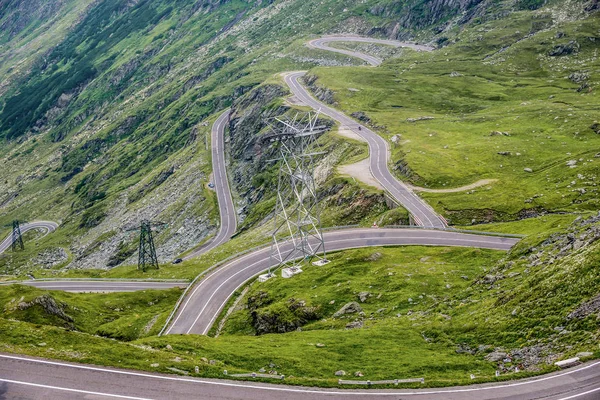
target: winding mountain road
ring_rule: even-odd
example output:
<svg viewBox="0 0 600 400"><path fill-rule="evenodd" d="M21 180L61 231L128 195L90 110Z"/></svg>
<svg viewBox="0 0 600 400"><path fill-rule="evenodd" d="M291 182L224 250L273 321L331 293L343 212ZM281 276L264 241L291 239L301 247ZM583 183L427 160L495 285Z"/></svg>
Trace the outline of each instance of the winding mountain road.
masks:
<svg viewBox="0 0 600 400"><path fill-rule="evenodd" d="M211 148L214 184L217 197L220 215L220 225L219 230L215 237L208 242L184 257L185 260L199 256L211 250L228 241L237 229L237 217L229 185L226 167L224 133L231 111L228 109L219 116L213 125L211 131Z"/></svg>
<svg viewBox="0 0 600 400"><path fill-rule="evenodd" d="M349 50L329 46L328 43L341 42L350 42L370 44L378 44L401 48L401 47L410 48L417 51L432 51L434 48L427 46L419 45L411 43L392 40L370 38L355 36L327 36L315 39L308 42L308 46L317 49L334 52L361 59L373 66L378 66L384 61L381 59L371 55Z"/></svg>
<svg viewBox="0 0 600 400"><path fill-rule="evenodd" d="M490 384L451 388L411 390L350 390L310 388L212 379L202 379L51 361L19 356L0 354L0 398L62 398L183 399L194 398L227 399L268 399L305 400L378 399L382 398L432 400L531 400L535 399L558 400L590 400L600 398L600 362L593 362L568 370L531 379L499 384ZM270 249L264 248L235 259L212 271L190 290L167 330L169 334L207 333L230 297L240 286L271 266ZM518 239L454 232L441 229L385 229L354 229L331 231L324 234L328 252L351 248L390 245L462 246L501 250L509 250ZM386 140L339 112L315 100L298 81L304 72L287 74L285 81L299 100L333 118L363 137L370 145L370 167L374 176L415 218L421 226L431 228L445 228L445 223L429 206L401 182L395 179L388 169L389 153ZM214 176L221 217L220 229L215 238L185 258L195 257L227 241L236 229L236 216L225 170L224 141L224 129L229 116L229 109L219 117L212 128L212 148ZM358 57L373 65L382 63L378 58L355 52L332 48L326 45L334 41L372 42L400 47L407 43L353 37L328 37L311 41L310 46ZM409 45L417 50L430 50L423 46ZM77 282L64 282L64 288Z"/></svg>
<svg viewBox="0 0 600 400"><path fill-rule="evenodd" d="M361 137L369 144L369 165L373 176L390 194L396 200L411 213L417 225L434 228L443 228L447 225L434 210L405 184L395 178L389 170L388 165L390 157L388 142L379 135L340 112L315 99L298 80L306 73L301 71L284 74L284 80L296 98L306 105L332 118Z"/></svg>
<svg viewBox="0 0 600 400"><path fill-rule="evenodd" d="M287 400L347 400L351 399L370 400L383 399L398 400L596 400L600 397L600 361L593 362L565 371L549 374L541 377L498 384L489 384L433 389L350 390L326 389L202 378L195 378L62 362L58 362L28 357L0 354L0 398L13 399L131 399L135 400L164 399L176 400L185 399L244 400L268 399Z"/></svg>
<svg viewBox="0 0 600 400"><path fill-rule="evenodd" d="M190 292L178 311L165 334L201 334L206 335L228 300L237 289L255 276L276 265L270 255L270 247L266 247L233 260L204 277ZM391 245L462 246L501 250L508 250L519 240L511 238L478 235L439 230L411 229L352 229L324 232L326 250L333 251L354 248ZM293 246L288 242L282 248L282 252L290 252ZM292 253L290 259L297 258L298 254Z"/></svg>
<svg viewBox="0 0 600 400"><path fill-rule="evenodd" d="M21 234L24 234L26 232L37 229L42 229L46 230L46 235L56 230L58 224L54 222L50 221L33 221L35 222L21 224L20 227ZM9 248L11 247L12 243L12 231L3 242L0 243L0 255Z"/></svg>

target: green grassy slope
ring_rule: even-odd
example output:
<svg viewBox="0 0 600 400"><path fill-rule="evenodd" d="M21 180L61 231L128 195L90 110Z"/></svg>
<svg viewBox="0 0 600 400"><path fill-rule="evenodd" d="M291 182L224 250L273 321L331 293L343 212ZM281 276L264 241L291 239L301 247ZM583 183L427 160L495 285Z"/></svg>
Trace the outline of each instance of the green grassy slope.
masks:
<svg viewBox="0 0 600 400"><path fill-rule="evenodd" d="M600 137L593 128L600 115L595 105L598 101L598 68L596 39L599 16L595 14L582 21L553 23L551 12L519 13L506 20L488 22L473 30L466 30L457 37L457 43L429 54L405 51L402 57L393 59L376 69L354 68L318 68L313 71L319 78L318 83L335 91L335 99L346 112L365 111L386 138L401 135L393 150L393 161L399 175L419 186L435 188L452 188L475 182L480 179L498 179L495 183L466 192L422 195L454 223L484 222L510 220L538 213L563 211L574 212L598 209L597 174L600 149ZM547 55L557 46L572 41L581 43L577 54L557 57ZM408 119L425 116L435 119L412 122ZM578 82L577 73L587 77ZM507 132L507 136L493 132Z"/></svg>

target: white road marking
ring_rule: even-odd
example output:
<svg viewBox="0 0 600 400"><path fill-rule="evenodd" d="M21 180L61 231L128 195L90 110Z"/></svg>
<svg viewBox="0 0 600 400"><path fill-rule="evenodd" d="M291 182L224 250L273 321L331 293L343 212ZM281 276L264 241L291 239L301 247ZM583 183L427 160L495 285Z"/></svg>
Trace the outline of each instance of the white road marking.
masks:
<svg viewBox="0 0 600 400"><path fill-rule="evenodd" d="M405 246L439 246L462 247L471 247L471 243L475 245L486 244L493 246L505 244L494 240L470 239L461 237L455 238L432 237L428 236L404 236L400 230L401 236L378 236L371 238L360 238L354 237L347 239L339 239L327 242L329 245L350 242L362 239L381 241L400 239L413 240L430 240L430 243L405 243L399 244ZM186 335L190 333L214 297L220 289L223 286L237 275L269 259L269 255L259 260L232 274L215 289L191 325L186 332ZM203 280L189 297L185 305L181 308L180 315L181 315L198 288L208 281L213 276L239 264L241 260L253 256L258 256L262 253L266 253L267 247L233 261L219 269L216 270ZM219 307L216 313L212 315L210 323L205 328L202 334L205 335L211 327L214 321L229 299L228 297ZM348 247L344 250L389 245L389 243L359 245ZM233 292L238 289L255 275L253 275L241 283ZM509 243L506 248L495 248L498 250L507 250L512 245ZM371 229L358 232L374 233ZM455 244L441 243L443 242L457 242L462 244ZM169 333L175 324L174 322L166 333ZM452 231L448 236L457 236ZM261 272L269 268L267 265ZM337 247L335 251L341 250ZM470 235L472 238L476 235Z"/></svg>
<svg viewBox="0 0 600 400"><path fill-rule="evenodd" d="M586 395L600 391L600 388L595 388L597 389L594 389L581 393L559 399L560 400L569 400L584 396Z"/></svg>
<svg viewBox="0 0 600 400"><path fill-rule="evenodd" d="M67 388L48 385L38 384L27 382L17 381L0 378L0 382L4 382L9 383L48 389L63 391L78 393L90 395L100 396L124 399L137 400L151 400L153 399L145 398L128 396L112 394L100 392L87 391L85 390Z"/></svg>
<svg viewBox="0 0 600 400"><path fill-rule="evenodd" d="M10 359L37 363L92 371L119 374L118 375L134 376L146 378L221 386L270 391L313 394L329 395L362 396L414 396L438 394L442 394L463 393L485 391L517 387L548 381L573 374L600 365L600 361L578 368L557 374L542 377L538 379L527 380L494 386L476 387L469 387L461 389L449 389L427 390L408 392L395 392L391 391L385 392L352 390L354 391L326 390L317 390L292 387L255 385L240 383L235 383L224 381L211 381L200 379L186 378L174 376L153 375L153 374L129 371L118 370L82 365L74 365L60 362L32 359L24 357L12 356L4 355L0 354L0 358Z"/></svg>

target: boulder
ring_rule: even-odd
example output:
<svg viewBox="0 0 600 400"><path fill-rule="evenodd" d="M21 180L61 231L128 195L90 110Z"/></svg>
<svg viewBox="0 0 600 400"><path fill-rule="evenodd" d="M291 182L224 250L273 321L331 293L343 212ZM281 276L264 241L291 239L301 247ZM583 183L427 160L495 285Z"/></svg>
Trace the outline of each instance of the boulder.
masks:
<svg viewBox="0 0 600 400"><path fill-rule="evenodd" d="M350 302L346 304L332 316L335 318L337 318L346 314L358 313L362 312L362 309L360 305L356 302Z"/></svg>
<svg viewBox="0 0 600 400"><path fill-rule="evenodd" d="M360 292L358 295L359 300L363 303L367 301L366 300L372 295L368 292Z"/></svg>
<svg viewBox="0 0 600 400"><path fill-rule="evenodd" d="M558 56L564 56L576 53L580 50L580 45L575 41L571 41L566 44L561 44L556 46L549 52L549 56L557 57Z"/></svg>
<svg viewBox="0 0 600 400"><path fill-rule="evenodd" d="M356 320L345 325L346 329L353 329L362 328L363 326L363 321L361 320Z"/></svg>
<svg viewBox="0 0 600 400"><path fill-rule="evenodd" d="M335 376L345 376L346 374L346 372L342 370L339 370L335 372Z"/></svg>
<svg viewBox="0 0 600 400"><path fill-rule="evenodd" d="M507 357L507 353L500 351L494 351L485 356L485 360L492 362L498 362L503 360Z"/></svg>

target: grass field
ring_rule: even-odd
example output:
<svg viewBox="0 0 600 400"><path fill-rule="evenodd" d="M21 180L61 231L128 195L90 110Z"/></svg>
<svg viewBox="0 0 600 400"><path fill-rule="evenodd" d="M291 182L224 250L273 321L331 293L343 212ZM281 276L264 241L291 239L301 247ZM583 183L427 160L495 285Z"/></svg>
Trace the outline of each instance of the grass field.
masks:
<svg viewBox="0 0 600 400"><path fill-rule="evenodd" d="M399 134L396 144L391 143L393 165L400 177L420 186L435 188L450 188L472 183L480 179L498 179L494 184L461 193L445 194L423 193L423 197L455 224L463 224L514 220L533 213L565 211L579 212L598 209L598 168L600 148L600 136L590 128L600 117L596 87L599 78L596 46L585 36L594 37L600 16L593 15L583 22L565 23L552 29L535 31L534 27L544 18L523 13L501 23L495 21L484 24L476 31L465 32L456 45L429 53L418 53L405 50L400 58L393 58L378 68L352 67L321 67L310 71L318 76L317 84L334 90L337 106L347 112L363 111L369 116L381 135L388 139ZM562 41L555 38L557 30L581 42L580 52L571 56L551 57L546 54ZM583 71L588 75L591 86L580 92L580 84L569 79L570 74ZM434 119L410 121L421 117L430 117Z"/></svg>

